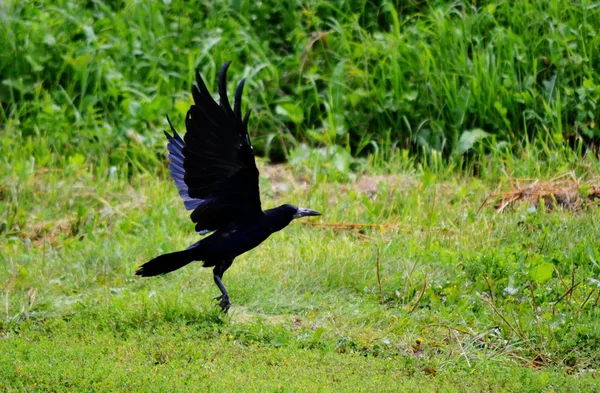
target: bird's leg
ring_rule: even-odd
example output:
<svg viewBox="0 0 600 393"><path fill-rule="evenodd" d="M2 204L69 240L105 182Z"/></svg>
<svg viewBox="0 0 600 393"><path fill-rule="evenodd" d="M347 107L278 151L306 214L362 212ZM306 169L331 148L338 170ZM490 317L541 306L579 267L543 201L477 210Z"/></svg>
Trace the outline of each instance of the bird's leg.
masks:
<svg viewBox="0 0 600 393"><path fill-rule="evenodd" d="M228 293L223 283L222 282L221 277L215 271L214 276L214 280L216 284L219 288L222 294L223 295L213 298L216 300L220 300L219 305L224 313L227 313L228 309L230 308L231 302L230 302Z"/></svg>
<svg viewBox="0 0 600 393"><path fill-rule="evenodd" d="M228 297L228 293L224 285L220 276L216 273L214 273L214 280L216 284L219 288L222 294L222 295L215 297L214 300L220 300L225 297Z"/></svg>
<svg viewBox="0 0 600 393"><path fill-rule="evenodd" d="M231 303L229 299L229 295L222 281L223 273L232 265L233 259L231 260L223 260L216 264L213 270L213 275L215 283L219 288L221 292L221 296L216 297L215 300L219 300L219 305L224 313L227 313L231 305Z"/></svg>

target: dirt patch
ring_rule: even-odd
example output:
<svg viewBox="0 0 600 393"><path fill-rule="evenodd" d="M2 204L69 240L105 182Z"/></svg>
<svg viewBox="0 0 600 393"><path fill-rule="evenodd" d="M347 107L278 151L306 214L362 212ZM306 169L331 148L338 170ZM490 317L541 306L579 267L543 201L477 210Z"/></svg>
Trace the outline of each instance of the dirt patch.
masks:
<svg viewBox="0 0 600 393"><path fill-rule="evenodd" d="M241 323L239 324L247 323L250 321L254 321L258 318L265 322L276 325L288 323L294 319L290 316L278 315L271 315L263 313L257 313L249 311L248 307L240 306L235 306L235 308L231 314L231 319L233 323Z"/></svg>
<svg viewBox="0 0 600 393"><path fill-rule="evenodd" d="M70 237L74 235L74 220L70 219L62 219L54 221L45 221L36 223L21 231L19 236L24 239L29 239L34 247L38 248L43 246L45 243L49 243L55 248L59 248L57 242L57 238L61 237Z"/></svg>
<svg viewBox="0 0 600 393"><path fill-rule="evenodd" d="M387 184L387 186L397 191L405 190L416 186L418 181L406 175L397 175L366 175L360 176L356 181L352 181L340 185L339 190L342 194L351 191L366 195L372 198L380 189L382 184ZM264 164L262 165L258 164L261 176L268 179L272 192L276 195L287 190L288 192L290 188L294 189L307 190L309 187L310 179L306 177L296 176L288 165L283 164L269 165Z"/></svg>
<svg viewBox="0 0 600 393"><path fill-rule="evenodd" d="M273 195L277 195L283 192L287 192L291 189L295 189L306 190L308 187L309 179L299 177L295 176L289 166L284 164L266 165L267 164L262 165L258 164L260 175L269 181L270 188Z"/></svg>
<svg viewBox="0 0 600 393"><path fill-rule="evenodd" d="M536 208L543 208L547 210L552 210L558 208L573 211L577 211L590 206L597 205L600 198L600 187L597 180L585 182L574 179L557 178L552 180L526 179L515 179L510 181L510 190L501 192L497 191L489 195L482 205L493 204L497 212L503 212L511 208L520 203L526 203Z"/></svg>
<svg viewBox="0 0 600 393"><path fill-rule="evenodd" d="M393 189L397 191L401 191L415 187L418 183L415 179L404 175L374 175L370 176L366 175L360 177L356 182L345 185L342 190L350 189L361 194L365 194L370 197L374 196L378 192L381 187L381 184L386 184Z"/></svg>

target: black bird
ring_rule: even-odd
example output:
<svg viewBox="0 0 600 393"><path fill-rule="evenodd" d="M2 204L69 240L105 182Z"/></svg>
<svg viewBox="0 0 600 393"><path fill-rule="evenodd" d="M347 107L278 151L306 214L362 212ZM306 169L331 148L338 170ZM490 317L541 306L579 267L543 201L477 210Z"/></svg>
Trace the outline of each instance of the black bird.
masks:
<svg viewBox="0 0 600 393"><path fill-rule="evenodd" d="M222 281L223 275L236 257L256 247L271 235L287 226L293 219L305 216L318 216L319 212L287 204L263 211L261 205L258 180L259 174L247 130L250 109L241 117L241 100L245 79L237 87L234 99L234 109L230 106L226 89L226 75L230 61L222 66L219 76L219 105L213 100L198 71L196 71L196 85L192 89L194 103L186 114L186 134L182 140L167 117L173 136L165 131L167 137L171 175L187 210L193 210L191 218L199 235L203 235L214 232L184 250L159 256L142 265L135 273L141 276L153 276L165 274L180 268L194 261L203 261L203 267L213 267L214 280L221 292L221 296L216 297L222 310L226 313L231 304L228 293Z"/></svg>

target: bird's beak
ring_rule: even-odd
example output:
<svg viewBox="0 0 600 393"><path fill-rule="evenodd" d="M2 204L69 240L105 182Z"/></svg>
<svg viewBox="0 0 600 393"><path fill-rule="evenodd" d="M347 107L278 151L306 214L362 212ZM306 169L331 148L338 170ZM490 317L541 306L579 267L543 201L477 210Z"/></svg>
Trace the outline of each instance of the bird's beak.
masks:
<svg viewBox="0 0 600 393"><path fill-rule="evenodd" d="M294 214L293 218L297 218L307 216L317 216L321 215L321 213L317 211L309 209L303 208L298 208L297 212Z"/></svg>

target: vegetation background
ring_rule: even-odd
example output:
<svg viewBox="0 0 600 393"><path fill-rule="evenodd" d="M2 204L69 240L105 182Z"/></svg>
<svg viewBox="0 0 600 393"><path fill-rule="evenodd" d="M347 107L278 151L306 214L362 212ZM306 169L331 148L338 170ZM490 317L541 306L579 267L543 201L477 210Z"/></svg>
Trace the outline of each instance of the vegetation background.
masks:
<svg viewBox="0 0 600 393"><path fill-rule="evenodd" d="M148 390L367 391L503 391L597 391L600 362L598 213L593 202L575 209L546 209L543 203L518 205L499 215L483 203L492 190L505 190L517 178L570 180L580 197L591 199L600 169L597 152L600 130L600 5L593 0L385 1L338 0L122 1L9 1L0 2L0 286L4 299L4 314L0 320L0 389L8 391ZM215 292L207 272L195 266L157 280L133 279L135 266L157 254L183 247L192 241L191 226L166 174L165 115L182 131L195 69L199 70L213 92L219 66L231 59L230 84L247 77L245 106L252 109L249 132L261 165L264 205L295 201L327 212L318 227L295 226L238 261L226 277L235 305L231 316L222 316L208 300Z"/></svg>

